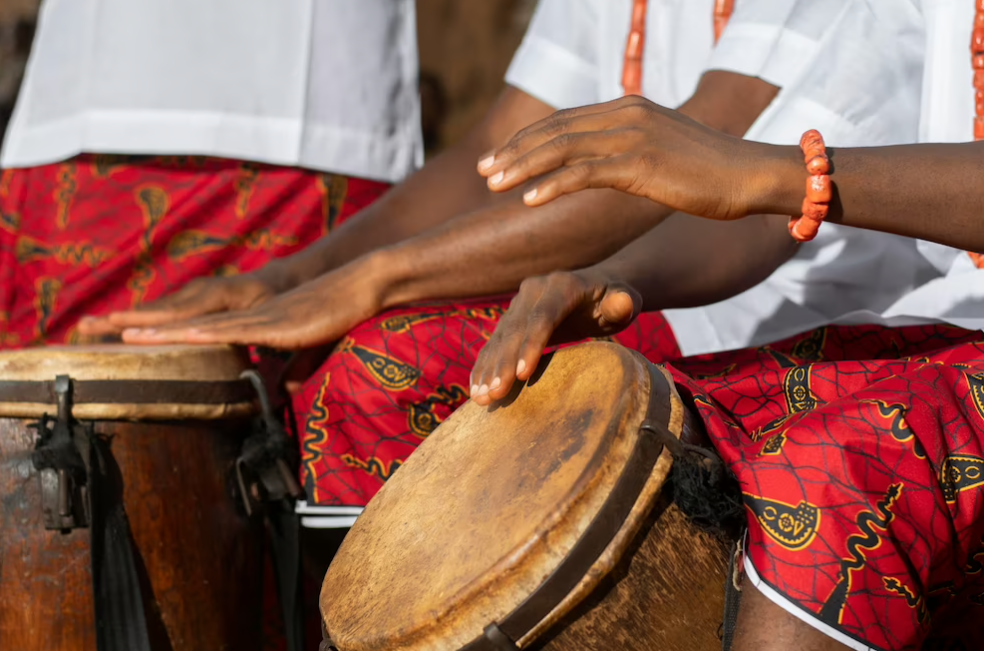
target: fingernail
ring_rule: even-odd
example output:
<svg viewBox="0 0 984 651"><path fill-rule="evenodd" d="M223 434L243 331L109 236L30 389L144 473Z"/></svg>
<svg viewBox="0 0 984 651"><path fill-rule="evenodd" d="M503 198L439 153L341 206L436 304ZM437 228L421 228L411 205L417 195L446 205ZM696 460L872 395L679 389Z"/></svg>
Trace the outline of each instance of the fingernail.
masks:
<svg viewBox="0 0 984 651"><path fill-rule="evenodd" d="M471 388L471 395L472 397L476 397L478 395L479 387L477 384L473 384Z"/></svg>
<svg viewBox="0 0 984 651"><path fill-rule="evenodd" d="M494 390L498 388L501 384L501 378L497 377L495 378L494 378L490 385L490 390Z"/></svg>
<svg viewBox="0 0 984 651"><path fill-rule="evenodd" d="M151 335L156 334L156 330L152 328L129 328L124 330L123 335L140 336L147 336Z"/></svg>
<svg viewBox="0 0 984 651"><path fill-rule="evenodd" d="M523 373L526 369L526 361L521 359L517 364L517 370L516 368L517 375Z"/></svg>
<svg viewBox="0 0 984 651"><path fill-rule="evenodd" d="M524 201L531 202L537 198L538 192L537 188L530 191L524 194Z"/></svg>
<svg viewBox="0 0 984 651"><path fill-rule="evenodd" d="M487 394L489 389L488 385L483 384L479 388L477 396L483 396Z"/></svg>
<svg viewBox="0 0 984 651"><path fill-rule="evenodd" d="M504 172L501 171L490 177L489 182L492 186L498 185L501 183L504 177Z"/></svg>
<svg viewBox="0 0 984 651"><path fill-rule="evenodd" d="M495 161L495 156L489 156L479 162L478 167L479 171L484 171L492 167Z"/></svg>

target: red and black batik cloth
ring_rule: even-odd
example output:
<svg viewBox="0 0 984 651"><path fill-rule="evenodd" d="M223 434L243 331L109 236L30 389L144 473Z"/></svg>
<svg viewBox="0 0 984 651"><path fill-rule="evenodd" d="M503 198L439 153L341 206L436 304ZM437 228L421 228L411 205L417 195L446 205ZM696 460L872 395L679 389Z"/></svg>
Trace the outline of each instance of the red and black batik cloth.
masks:
<svg viewBox="0 0 984 651"><path fill-rule="evenodd" d="M508 299L484 299L417 306L390 311L368 321L351 331L292 401L302 448L302 478L311 506L364 506L414 450L446 418L468 399L470 373L478 355L508 305ZM656 361L666 361L680 356L672 331L660 314L646 314L616 339Z"/></svg>
<svg viewBox="0 0 984 651"><path fill-rule="evenodd" d="M197 157L131 157L86 155L58 164L0 171L0 348L79 341L74 328L80 316L127 309L169 293L200 276L237 274L257 269L272 259L298 251L379 197L389 187L385 184L296 169Z"/></svg>
<svg viewBox="0 0 984 651"><path fill-rule="evenodd" d="M943 325L894 329L873 326L824 328L768 347L677 361L669 366L685 398L693 401L717 449L741 483L750 524L745 559L746 574L773 601L851 648L899 651L984 649L984 336Z"/></svg>

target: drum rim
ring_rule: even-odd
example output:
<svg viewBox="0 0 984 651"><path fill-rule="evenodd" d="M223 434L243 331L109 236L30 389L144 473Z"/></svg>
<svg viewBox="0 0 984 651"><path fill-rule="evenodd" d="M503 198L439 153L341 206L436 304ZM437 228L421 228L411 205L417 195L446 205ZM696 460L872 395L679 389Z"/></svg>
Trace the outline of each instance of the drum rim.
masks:
<svg viewBox="0 0 984 651"><path fill-rule="evenodd" d="M255 393L249 381L244 379L217 381L179 380L139 380L120 379L116 380L72 380L72 401L74 405L98 404L103 405L155 405L159 404L212 405L251 403L255 397ZM0 380L0 404L56 404L55 381Z"/></svg>
<svg viewBox="0 0 984 651"><path fill-rule="evenodd" d="M683 413L675 419L673 397L677 395L672 383L662 369L635 351L631 351L645 366L649 380L649 398L644 419L639 428L639 435L628 460L612 490L586 530L554 571L518 606L499 622L490 622L481 635L462 647L459 651L516 651L521 640L526 645L533 641L529 636L539 632L541 623L547 621L563 605L602 558L629 522L636 505L643 496L659 461L667 456L668 448L678 441L683 425ZM660 389L665 389L665 401L660 401Z"/></svg>

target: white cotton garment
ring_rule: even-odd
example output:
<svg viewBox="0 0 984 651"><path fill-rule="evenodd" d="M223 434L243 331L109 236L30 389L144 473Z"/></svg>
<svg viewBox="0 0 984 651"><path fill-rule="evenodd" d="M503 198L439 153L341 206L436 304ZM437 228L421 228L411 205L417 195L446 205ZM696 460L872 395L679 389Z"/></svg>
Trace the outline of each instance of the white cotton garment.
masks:
<svg viewBox="0 0 984 651"><path fill-rule="evenodd" d="M415 5L413 0L173 0L44 0L38 30L21 94L0 155L0 167L27 167L60 161L82 153L207 155L313 169L385 181L398 181L422 163L422 139L420 135Z"/></svg>
<svg viewBox="0 0 984 651"><path fill-rule="evenodd" d="M607 102L623 96L621 83L626 42L630 29L633 0L540 0L531 24L507 74L506 82L557 109ZM662 105L676 108L691 96L710 58L713 46L712 24L714 0L650 0L647 16L647 37L643 66L643 89L647 98Z"/></svg>
<svg viewBox="0 0 984 651"><path fill-rule="evenodd" d="M828 324L877 324L892 327L921 324L946 323L970 330L984 330L984 271L977 269L965 251L929 242L896 238L901 242L914 242L919 258L913 261L909 246L892 250L871 248L867 256L882 256L884 265L864 265L861 273L877 272L871 278L883 291L870 294L879 298L840 315L819 312L810 327ZM916 133L908 135L900 142L955 143L973 141L974 96L973 75L969 46L974 20L975 3L962 0L925 0L911 3L891 2L891 9L910 5L922 15L924 51L919 87L919 117ZM857 85L859 90L852 95L827 95L828 75L807 76L804 87L788 89L798 113L810 114L811 108L833 108L838 116L853 111L852 119L877 136L878 142L864 142L856 145L891 144L897 139L878 132L886 125L876 118L879 104L892 105L902 99L898 90L904 89L905 112L896 112L896 118L910 113L911 88L898 73L902 70L887 65L900 63L895 54L908 50L900 45L917 40L916 32L909 29L890 52L888 40L871 36L869 40L886 54L879 78ZM734 332L733 305L761 305L771 292L778 310L789 310L787 299L795 289L786 283L792 278L785 267L762 285L730 301L700 310L674 311L670 316L676 332L687 338ZM850 36L849 26L861 27L862 34L878 33L873 23L879 3L872 0L858 4L845 27L830 44L853 62L858 56L843 41ZM857 235L843 241L857 246L869 241L885 242L888 236L827 224L821 227L818 242L839 231L851 231ZM796 332L762 328L751 337L724 340L721 345L728 348L764 343ZM805 272L800 291L816 292L818 285L812 276L818 266L806 263L799 254L792 264ZM898 289L920 277L925 279L886 303ZM760 121L782 112L780 101ZM844 65L829 69L843 81ZM892 125L902 133L909 129L908 121ZM839 258L829 268L835 270L844 269ZM865 26L865 15L872 15L871 28ZM832 292L837 290L837 282L826 284ZM895 14L896 19L909 16L907 12ZM701 332L700 321L711 324ZM688 350L700 352L699 345Z"/></svg>
<svg viewBox="0 0 984 651"><path fill-rule="evenodd" d="M927 26L927 50L919 141L929 143L955 143L972 141L975 95L972 83L973 73L969 48L975 13L974 3L960 0L923 0ZM925 258L944 272L945 276L929 282L898 300L881 315L880 322L891 324L916 322L920 323L941 321L972 330L984 330L984 270L977 269L964 251L921 240L917 246Z"/></svg>
<svg viewBox="0 0 984 651"><path fill-rule="evenodd" d="M920 5L901 0L736 0L736 10L719 44L713 45L712 0L649 0L643 91L650 100L674 108L687 101L705 70L724 70L761 78L782 89L777 98L749 131L746 138L775 144L796 145L806 129L819 128L830 146L875 146L914 142L919 136L926 27ZM815 240L800 247L796 255L759 285L731 299L707 307L664 311L684 354L690 355L736 349L771 342L866 311L880 313L917 287L941 274L912 239L825 224ZM507 81L556 108L566 108L619 98L623 56L631 15L631 0L541 0L536 17L510 69Z"/></svg>

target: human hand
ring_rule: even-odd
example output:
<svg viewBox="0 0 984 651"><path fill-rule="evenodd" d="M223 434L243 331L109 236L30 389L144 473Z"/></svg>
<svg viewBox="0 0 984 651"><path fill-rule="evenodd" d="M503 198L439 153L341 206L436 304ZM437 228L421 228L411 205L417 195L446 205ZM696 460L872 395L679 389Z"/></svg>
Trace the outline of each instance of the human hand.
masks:
<svg viewBox="0 0 984 651"><path fill-rule="evenodd" d="M149 302L127 311L113 312L103 316L86 315L77 323L80 334L87 336L118 335L124 330L134 328L150 328L181 322L211 314L245 310L258 306L286 289L286 284L271 268L238 276L197 278L180 289L158 300Z"/></svg>
<svg viewBox="0 0 984 651"><path fill-rule="evenodd" d="M641 310L641 299L635 290L596 271L590 269L576 272L561 272L526 280L476 361L471 378L471 396L478 405L487 405L506 396L516 381L526 381L533 373L544 351L548 346L615 334L628 327Z"/></svg>
<svg viewBox="0 0 984 651"><path fill-rule="evenodd" d="M336 341L361 322L375 315L380 309L370 283L356 267L348 265L243 310L223 312L154 327L126 328L121 335L125 343L152 345L170 343L254 345L286 350L299 350L317 347Z"/></svg>
<svg viewBox="0 0 984 651"><path fill-rule="evenodd" d="M737 139L704 126L678 112L666 109L635 95L604 104L562 111L521 131L503 147L482 158L478 167L492 191L505 192L536 178L524 196L525 204L539 206L567 194L590 188L610 188L650 199L679 211L716 220L733 220L755 212L758 195L764 190L758 168L776 152L769 146Z"/></svg>

